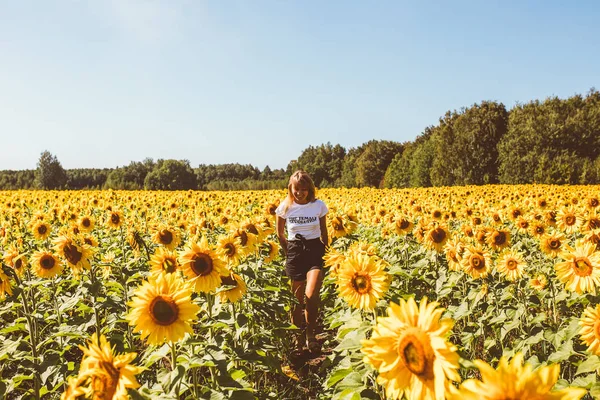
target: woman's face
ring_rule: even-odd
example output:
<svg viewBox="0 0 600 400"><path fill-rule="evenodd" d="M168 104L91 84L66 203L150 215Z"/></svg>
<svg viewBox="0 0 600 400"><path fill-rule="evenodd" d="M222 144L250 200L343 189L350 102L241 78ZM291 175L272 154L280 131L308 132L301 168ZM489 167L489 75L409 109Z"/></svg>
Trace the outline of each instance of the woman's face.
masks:
<svg viewBox="0 0 600 400"><path fill-rule="evenodd" d="M292 193L294 197L295 202L299 204L304 204L308 203L308 200L309 190L307 186L302 184L303 183L295 183L293 184L292 185Z"/></svg>

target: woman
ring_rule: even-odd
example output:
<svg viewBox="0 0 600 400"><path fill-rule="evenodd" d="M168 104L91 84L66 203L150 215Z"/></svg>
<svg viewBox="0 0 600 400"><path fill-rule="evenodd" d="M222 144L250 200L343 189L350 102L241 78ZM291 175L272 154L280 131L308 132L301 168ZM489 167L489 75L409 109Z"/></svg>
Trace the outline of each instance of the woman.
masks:
<svg viewBox="0 0 600 400"><path fill-rule="evenodd" d="M305 339L307 344L309 351L315 353L320 351L320 345L315 336L316 323L319 311L320 291L323 279L323 257L328 240L326 224L326 216L328 209L324 202L315 198L315 186L310 176L305 171L296 171L289 179L287 198L279 206L275 212L277 216L277 235L286 255L286 274L291 279L292 291L298 302L292 309L292 323L303 330L297 341L298 350L302 350ZM284 232L287 223L287 238Z"/></svg>

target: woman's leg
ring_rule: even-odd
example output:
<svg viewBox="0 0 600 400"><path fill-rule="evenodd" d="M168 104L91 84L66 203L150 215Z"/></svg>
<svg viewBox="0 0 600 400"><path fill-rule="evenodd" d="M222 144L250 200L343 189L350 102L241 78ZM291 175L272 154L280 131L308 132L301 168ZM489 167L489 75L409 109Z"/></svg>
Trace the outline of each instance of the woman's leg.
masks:
<svg viewBox="0 0 600 400"><path fill-rule="evenodd" d="M304 313L304 304L305 306L304 296L306 281L300 281L292 280L292 291L297 301L292 308L292 323L301 329L300 333L296 337L296 350L301 351L306 341L306 336L304 330L306 326L306 321Z"/></svg>
<svg viewBox="0 0 600 400"><path fill-rule="evenodd" d="M316 324L318 316L320 301L320 291L323 279L323 274L322 269L313 269L307 272L307 277L305 293L306 297L306 307L305 309L307 325L307 337L312 339L315 335Z"/></svg>

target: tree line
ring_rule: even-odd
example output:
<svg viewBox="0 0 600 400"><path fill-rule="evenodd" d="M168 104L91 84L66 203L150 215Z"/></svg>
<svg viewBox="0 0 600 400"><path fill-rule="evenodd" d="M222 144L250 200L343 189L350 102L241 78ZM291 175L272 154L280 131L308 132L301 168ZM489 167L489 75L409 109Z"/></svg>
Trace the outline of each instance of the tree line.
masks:
<svg viewBox="0 0 600 400"><path fill-rule="evenodd" d="M592 89L584 96L578 95L565 99L554 97L517 105L508 111L502 103L487 100L459 110L449 111L440 118L437 125L429 126L411 142L399 142L384 140L371 140L355 148L346 149L340 145L329 143L308 147L284 169L272 169L267 166L262 170L249 164L202 164L193 168L187 160L155 160L133 161L129 165L112 169L63 169L57 158L47 151L42 153L35 170L15 171L0 171L0 190L27 189L37 188L50 189L248 190L281 188L286 186L289 175L298 168L310 172L317 187L377 187L396 188L463 185L539 183L552 184L600 184L600 92Z"/></svg>

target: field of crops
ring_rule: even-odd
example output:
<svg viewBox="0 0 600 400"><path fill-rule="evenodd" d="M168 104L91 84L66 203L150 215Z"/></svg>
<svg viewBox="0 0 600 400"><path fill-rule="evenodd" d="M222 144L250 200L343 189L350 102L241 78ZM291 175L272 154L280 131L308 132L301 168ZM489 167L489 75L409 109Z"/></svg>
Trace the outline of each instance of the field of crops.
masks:
<svg viewBox="0 0 600 400"><path fill-rule="evenodd" d="M330 246L327 254L318 337L323 353L298 359L289 357L297 328L290 324L289 312L295 301L284 273L284 262L274 231L276 205L287 195L285 191L228 192L26 191L0 192L0 247L3 265L0 274L0 397L10 399L122 399L360 399L588 399L600 397L600 309L598 291L600 287L600 187L528 185L394 190L356 189L322 189L316 195L327 203Z"/></svg>

